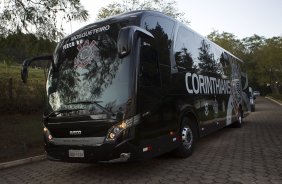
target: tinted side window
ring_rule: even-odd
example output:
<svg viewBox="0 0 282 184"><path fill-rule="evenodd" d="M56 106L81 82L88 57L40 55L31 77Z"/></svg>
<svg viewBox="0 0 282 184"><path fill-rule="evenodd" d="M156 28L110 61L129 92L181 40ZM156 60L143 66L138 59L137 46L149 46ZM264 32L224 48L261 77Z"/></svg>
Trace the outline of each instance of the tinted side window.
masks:
<svg viewBox="0 0 282 184"><path fill-rule="evenodd" d="M160 86L160 80L158 64L157 58L157 54L153 48L148 44L144 44L141 46L140 53L140 69L141 85L144 86Z"/></svg>
<svg viewBox="0 0 282 184"><path fill-rule="evenodd" d="M169 51L171 47L172 39L172 35L174 24L175 23L171 20L159 17L157 17L149 16L144 19L143 26L146 30L152 33L155 38L155 40L153 44L153 47L160 53L159 58L160 64L170 65L170 53Z"/></svg>
<svg viewBox="0 0 282 184"><path fill-rule="evenodd" d="M177 66L179 71L183 71L189 68L193 68L194 62L193 56L195 58L197 50L196 52L195 50L194 39L194 35L190 30L183 28L185 27L180 27L177 36L176 43L174 51L175 51L174 55Z"/></svg>

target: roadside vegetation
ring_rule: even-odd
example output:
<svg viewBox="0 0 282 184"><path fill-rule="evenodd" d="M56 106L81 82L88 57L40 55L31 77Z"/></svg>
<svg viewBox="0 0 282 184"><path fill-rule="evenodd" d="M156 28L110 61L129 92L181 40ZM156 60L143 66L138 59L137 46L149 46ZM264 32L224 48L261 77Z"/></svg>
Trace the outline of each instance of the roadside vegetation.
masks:
<svg viewBox="0 0 282 184"><path fill-rule="evenodd" d="M29 77L30 79L27 84L23 84L20 77L20 72L21 66L16 64L9 65L4 62L0 62L0 104L0 110L1 114L10 113L10 114L17 113L21 113L30 114L41 110L43 106L44 102L45 92L45 80L44 73L43 69L35 68L31 68L29 72Z"/></svg>
<svg viewBox="0 0 282 184"><path fill-rule="evenodd" d="M21 67L19 64L3 62L0 62L0 146L1 150L0 155L0 162L4 162L8 161L32 156L42 154L44 153L43 149L42 116L45 92L45 83L44 70L37 68L30 68L29 73L30 79L27 84L23 84L20 77L20 71Z"/></svg>
<svg viewBox="0 0 282 184"><path fill-rule="evenodd" d="M273 93L269 94L266 96L274 99L281 103L282 103L282 94L276 94Z"/></svg>

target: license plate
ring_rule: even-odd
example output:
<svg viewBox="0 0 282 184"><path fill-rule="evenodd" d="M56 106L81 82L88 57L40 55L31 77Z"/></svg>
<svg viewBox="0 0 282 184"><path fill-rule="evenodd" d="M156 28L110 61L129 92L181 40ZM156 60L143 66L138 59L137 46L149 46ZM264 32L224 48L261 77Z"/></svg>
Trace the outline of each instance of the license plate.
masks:
<svg viewBox="0 0 282 184"><path fill-rule="evenodd" d="M84 158L84 150L69 150L69 157L82 158Z"/></svg>

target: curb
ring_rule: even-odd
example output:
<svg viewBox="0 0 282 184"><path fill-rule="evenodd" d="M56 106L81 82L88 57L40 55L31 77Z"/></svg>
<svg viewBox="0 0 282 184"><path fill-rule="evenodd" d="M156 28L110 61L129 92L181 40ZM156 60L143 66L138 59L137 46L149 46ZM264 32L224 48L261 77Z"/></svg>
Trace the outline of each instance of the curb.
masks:
<svg viewBox="0 0 282 184"><path fill-rule="evenodd" d="M36 156L23 159L13 161L9 162L0 163L0 170L12 167L21 165L35 162L44 160L46 159L46 155L38 155L40 156Z"/></svg>
<svg viewBox="0 0 282 184"><path fill-rule="evenodd" d="M269 97L264 97L280 105L281 107L282 105L282 104L274 99Z"/></svg>

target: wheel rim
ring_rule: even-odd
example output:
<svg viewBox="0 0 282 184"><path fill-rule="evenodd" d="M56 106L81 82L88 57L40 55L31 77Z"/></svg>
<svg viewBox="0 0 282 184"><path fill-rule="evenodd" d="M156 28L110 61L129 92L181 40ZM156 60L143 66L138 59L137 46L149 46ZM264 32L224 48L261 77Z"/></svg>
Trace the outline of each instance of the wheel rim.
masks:
<svg viewBox="0 0 282 184"><path fill-rule="evenodd" d="M242 124L242 114L239 112L238 120L239 124Z"/></svg>
<svg viewBox="0 0 282 184"><path fill-rule="evenodd" d="M183 145L186 149L190 149L192 145L193 141L193 134L191 128L189 126L185 126L184 128L183 126L182 135L182 141Z"/></svg>
<svg viewBox="0 0 282 184"><path fill-rule="evenodd" d="M242 117L240 115L238 118L238 121L241 125L242 121Z"/></svg>

